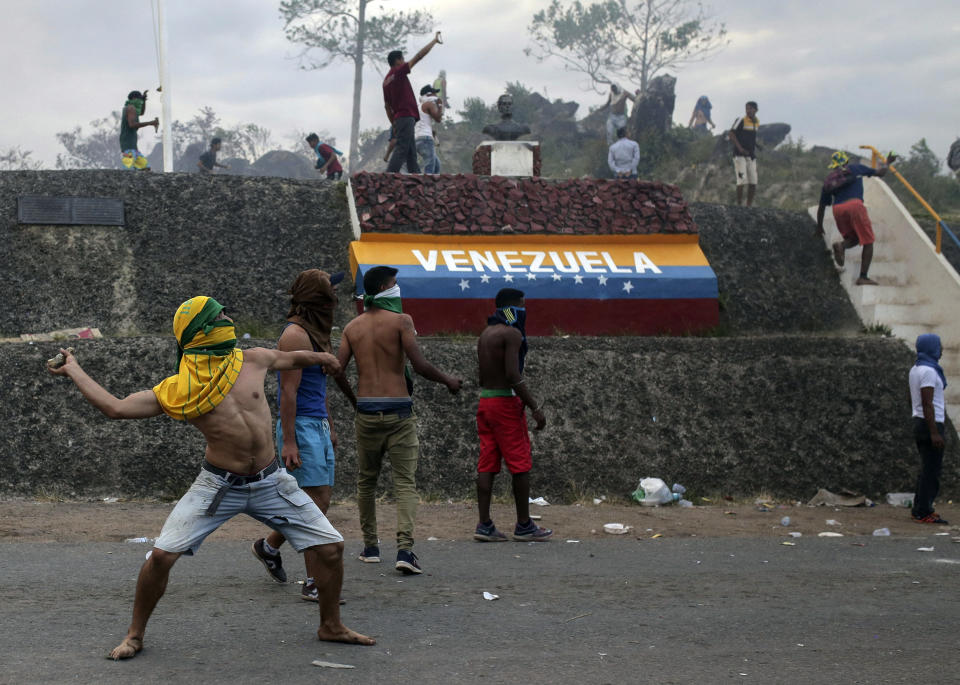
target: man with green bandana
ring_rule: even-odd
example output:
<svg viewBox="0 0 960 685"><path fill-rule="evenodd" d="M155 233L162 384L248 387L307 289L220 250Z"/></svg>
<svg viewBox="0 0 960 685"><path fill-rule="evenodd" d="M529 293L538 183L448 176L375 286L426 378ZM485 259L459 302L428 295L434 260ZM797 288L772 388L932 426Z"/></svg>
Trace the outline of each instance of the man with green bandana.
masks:
<svg viewBox="0 0 960 685"><path fill-rule="evenodd" d="M400 292L396 277L398 270L385 265L368 269L363 278L365 311L346 326L343 332L337 356L341 368L345 370L353 356L356 360L358 378L355 420L358 476L357 497L364 547L359 560L370 563L380 563L380 553L376 514L376 488L384 457L388 458L392 468L397 509L397 545L396 570L408 575L422 573L417 555L413 553L413 534L418 498L415 483L415 474L419 452L416 415L413 411L411 396L412 382L405 372L405 358L409 359L415 371L428 380L444 384L453 395L460 390L463 380L443 373L426 360L417 343L413 319L402 311Z"/></svg>
<svg viewBox="0 0 960 685"><path fill-rule="evenodd" d="M129 659L142 650L146 623L164 593L171 568L182 554L193 555L206 537L235 515L243 512L283 534L294 548L303 552L308 571L317 581L321 622L316 635L322 640L370 645L375 641L349 629L340 621L339 599L343 574L343 540L310 497L298 487L295 479L278 463L274 450L271 415L264 393L265 373L320 365L329 374L338 373L340 366L330 353L306 351L284 352L262 348L237 349L233 322L214 299L202 296L189 299L178 308L173 327L180 355L177 372L154 387L119 399L90 378L67 350L61 350L66 362L50 372L71 378L87 401L111 419L149 418L165 413L176 420L185 420L200 430L206 439L205 459L199 476L173 509L139 574L131 623L123 641L108 654L113 659Z"/></svg>
<svg viewBox="0 0 960 685"><path fill-rule="evenodd" d="M138 150L138 129L148 126L153 126L156 132L159 122L158 118L145 122L140 122L139 117L145 113L146 92L131 91L128 95L121 114L120 143L122 164L126 169L149 170L148 161Z"/></svg>

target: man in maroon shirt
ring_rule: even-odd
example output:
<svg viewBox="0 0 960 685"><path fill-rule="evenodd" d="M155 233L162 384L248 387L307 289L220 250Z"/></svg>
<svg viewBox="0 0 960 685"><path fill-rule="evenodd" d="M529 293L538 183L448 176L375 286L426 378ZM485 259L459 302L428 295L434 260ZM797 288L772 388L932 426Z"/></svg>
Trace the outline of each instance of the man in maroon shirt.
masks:
<svg viewBox="0 0 960 685"><path fill-rule="evenodd" d="M407 77L411 70L432 48L436 44L443 43L438 31L433 40L425 46L408 62L404 61L402 51L397 50L390 52L387 59L390 69L383 82L383 90L386 113L393 127L393 133L396 138L396 145L387 167L387 172L393 173L398 172L405 162L409 173L420 173L415 145L414 126L419 117L419 107L412 88Z"/></svg>

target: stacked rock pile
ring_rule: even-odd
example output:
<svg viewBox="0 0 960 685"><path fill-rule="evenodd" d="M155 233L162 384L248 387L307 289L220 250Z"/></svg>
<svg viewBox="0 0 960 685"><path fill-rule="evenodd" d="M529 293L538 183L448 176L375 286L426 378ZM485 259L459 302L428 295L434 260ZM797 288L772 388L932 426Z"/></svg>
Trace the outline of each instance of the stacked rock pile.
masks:
<svg viewBox="0 0 960 685"><path fill-rule="evenodd" d="M362 172L352 176L352 187L362 232L372 232L480 234L503 233L536 234L630 234L697 233L697 227L678 188L669 184L591 179L554 180L539 178L482 177L470 174L431 175L374 174Z"/></svg>

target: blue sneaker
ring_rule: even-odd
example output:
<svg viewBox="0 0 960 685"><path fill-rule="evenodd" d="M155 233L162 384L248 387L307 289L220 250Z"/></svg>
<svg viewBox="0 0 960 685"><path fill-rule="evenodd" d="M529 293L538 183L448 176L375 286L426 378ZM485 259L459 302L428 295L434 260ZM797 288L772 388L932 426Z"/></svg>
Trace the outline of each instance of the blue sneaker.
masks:
<svg viewBox="0 0 960 685"><path fill-rule="evenodd" d="M540 527L530 518L527 523L522 525L518 523L512 536L512 540L517 541L526 541L530 542L543 541L548 539L554 534L552 530Z"/></svg>
<svg viewBox="0 0 960 685"><path fill-rule="evenodd" d="M422 570L419 564L417 556L411 550L400 550L397 554L396 569L406 575L422 574Z"/></svg>
<svg viewBox="0 0 960 685"><path fill-rule="evenodd" d="M379 546L375 545L365 546L362 552L359 556L359 560L366 563L379 563L381 562Z"/></svg>
<svg viewBox="0 0 960 685"><path fill-rule="evenodd" d="M477 542L497 542L506 541L506 536L496 528L492 521L488 524L478 524L473 537Z"/></svg>

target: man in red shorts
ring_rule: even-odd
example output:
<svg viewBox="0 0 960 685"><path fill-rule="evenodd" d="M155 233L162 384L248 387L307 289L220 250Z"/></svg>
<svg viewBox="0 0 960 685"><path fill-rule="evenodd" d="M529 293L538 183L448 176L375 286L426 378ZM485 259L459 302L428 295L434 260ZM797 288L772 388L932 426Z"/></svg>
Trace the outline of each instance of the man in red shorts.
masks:
<svg viewBox="0 0 960 685"><path fill-rule="evenodd" d="M862 176L884 176L887 170L887 166L876 169L860 164L850 164L848 155L842 151L835 151L831 157L831 162L828 168L832 170L821 193L817 216L817 235L823 236L823 220L826 206L833 204L833 213L837 227L843 239L832 244L834 258L838 266L844 266L845 251L859 244L862 248L860 275L856 281L856 285L878 285L868 275L873 253L874 234L866 208L863 203L863 187ZM885 160L888 166L895 158L892 154Z"/></svg>
<svg viewBox="0 0 960 685"><path fill-rule="evenodd" d="M488 318L488 325L479 337L477 347L481 393L477 414L477 424L480 446L477 483L479 520L473 539L482 542L506 541L506 536L496 528L490 516L493 481L500 468L500 461L504 461L511 474L518 521L511 538L516 541L544 541L552 535L552 531L538 526L529 516L529 473L532 467L531 448L524 407L531 407L537 431L546 426L542 405L538 407L522 376L527 346L525 331L525 304L523 291L507 288L499 291L495 299L496 312Z"/></svg>

